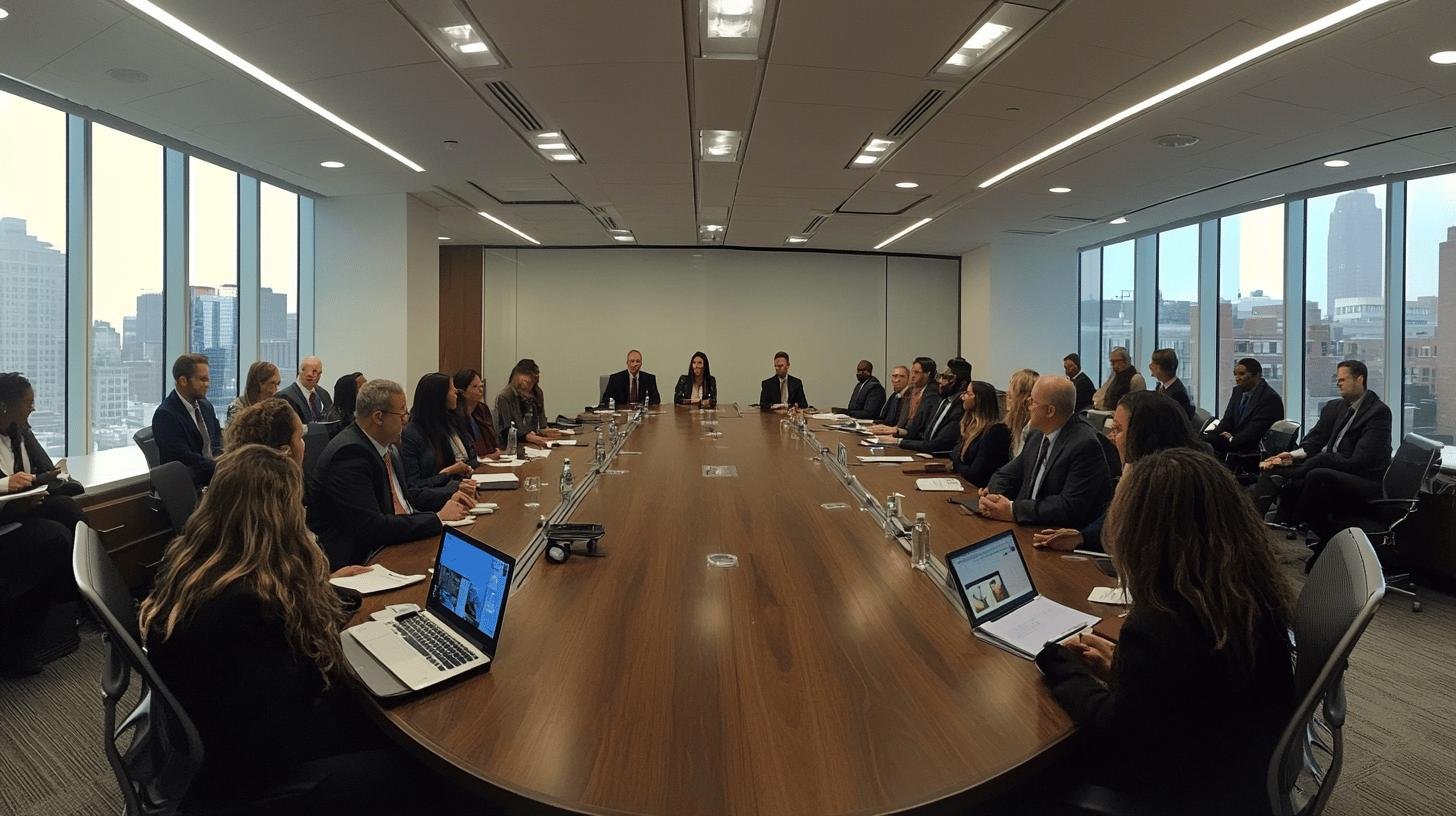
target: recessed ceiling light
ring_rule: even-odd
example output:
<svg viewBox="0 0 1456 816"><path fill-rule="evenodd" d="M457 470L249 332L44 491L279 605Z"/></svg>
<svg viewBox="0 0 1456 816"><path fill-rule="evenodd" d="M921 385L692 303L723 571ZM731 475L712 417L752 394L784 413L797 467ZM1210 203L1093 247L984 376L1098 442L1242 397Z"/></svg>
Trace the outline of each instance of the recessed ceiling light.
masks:
<svg viewBox="0 0 1456 816"><path fill-rule="evenodd" d="M1002 181L1008 177L1088 139L1161 103L1220 77L1269 54L1299 41L1304 40L1373 9L1393 2L1393 0L1359 0L1347 6L1304 25L1284 33L1141 101L1011 166L980 183L978 187L984 189Z"/></svg>
<svg viewBox="0 0 1456 816"><path fill-rule="evenodd" d="M1200 141L1199 137L1190 134L1174 133L1160 135L1153 140L1155 144L1164 148L1177 149L1185 148L1196 144Z"/></svg>
<svg viewBox="0 0 1456 816"><path fill-rule="evenodd" d="M527 241L533 244L540 245L539 241L535 239L509 224L485 211L478 211L478 215L500 226Z"/></svg>
<svg viewBox="0 0 1456 816"><path fill-rule="evenodd" d="M437 240L445 241L450 240L451 240L450 236L437 236Z"/></svg>
<svg viewBox="0 0 1456 816"><path fill-rule="evenodd" d="M536 146L543 151L560 150L566 150L568 146L563 142L551 142L539 144Z"/></svg>
<svg viewBox="0 0 1456 816"><path fill-rule="evenodd" d="M621 242L631 242L635 240L632 236L628 235L616 235L611 237L615 240Z"/></svg>
<svg viewBox="0 0 1456 816"><path fill-rule="evenodd" d="M914 189L919 187L919 183L912 181L902 181L896 183L895 186L902 189Z"/></svg>
<svg viewBox="0 0 1456 816"><path fill-rule="evenodd" d="M856 164L872 164L878 161L880 157L867 154L860 154L855 157L853 161Z"/></svg>
<svg viewBox="0 0 1456 816"><path fill-rule="evenodd" d="M879 250L898 240L929 223L934 218L926 217L898 232L875 246L874 249Z"/></svg>
<svg viewBox="0 0 1456 816"><path fill-rule="evenodd" d="M1125 217L1118 217L1110 221L1110 224L1115 225L1119 225L1126 224L1129 220Z"/></svg>
<svg viewBox="0 0 1456 816"><path fill-rule="evenodd" d="M1 7L0 9L0 20L6 19L9 15L9 12Z"/></svg>
<svg viewBox="0 0 1456 816"><path fill-rule="evenodd" d="M542 139L553 139L560 138L561 136L560 132L544 132L537 134L537 138Z"/></svg>
<svg viewBox="0 0 1456 816"><path fill-rule="evenodd" d="M786 243L793 244L801 244L807 242L810 238L800 235L792 235L787 237Z"/></svg>
<svg viewBox="0 0 1456 816"><path fill-rule="evenodd" d="M761 38L763 34L764 0L700 0L699 8L701 57L710 58L757 58Z"/></svg>
<svg viewBox="0 0 1456 816"><path fill-rule="evenodd" d="M1071 188L1065 187L1052 187L1047 189L1048 191L1055 194L1063 194L1071 192Z"/></svg>
<svg viewBox="0 0 1456 816"><path fill-rule="evenodd" d="M456 45L457 50L463 54L470 54L485 53L489 51L488 47L484 42L469 42Z"/></svg>
<svg viewBox="0 0 1456 816"><path fill-rule="evenodd" d="M329 169L337 169L344 168L346 165L342 162L334 160L320 162L320 166Z"/></svg>
<svg viewBox="0 0 1456 816"><path fill-rule="evenodd" d="M716 162L736 162L742 142L742 132L729 130L702 130L698 132L700 160Z"/></svg>
<svg viewBox="0 0 1456 816"><path fill-rule="evenodd" d="M959 41L952 52L941 61L931 72L938 77L954 79L961 82L967 82L992 62L1014 42L1034 26L1048 12L1017 3L998 3L990 15L979 22L964 41Z"/></svg>
<svg viewBox="0 0 1456 816"><path fill-rule="evenodd" d="M1431 54L1429 58L1431 62L1438 64L1445 65L1456 64L1456 51L1442 51Z"/></svg>
<svg viewBox="0 0 1456 816"><path fill-rule="evenodd" d="M565 162L573 162L577 160L577 156L575 154L567 152L569 153L554 153L550 154L553 160Z"/></svg>
<svg viewBox="0 0 1456 816"><path fill-rule="evenodd" d="M723 225L713 224L706 224L701 228L705 231L710 232L719 232L723 231L724 227Z"/></svg>
<svg viewBox="0 0 1456 816"><path fill-rule="evenodd" d="M1332 168L1342 168L1350 165L1349 161L1341 159L1332 159L1322 162L1324 166Z"/></svg>

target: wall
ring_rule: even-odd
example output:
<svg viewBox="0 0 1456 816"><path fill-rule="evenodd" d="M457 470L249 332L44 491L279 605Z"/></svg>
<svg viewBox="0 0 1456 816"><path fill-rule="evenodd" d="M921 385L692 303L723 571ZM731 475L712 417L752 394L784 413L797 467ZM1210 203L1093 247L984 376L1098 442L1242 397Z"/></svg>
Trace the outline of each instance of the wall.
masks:
<svg viewBox="0 0 1456 816"><path fill-rule="evenodd" d="M1061 371L1061 357L1077 349L1077 319L1078 271L1075 251L1035 241L995 243L962 256L961 306L962 354L976 365L976 378L987 380L1003 391L1012 372L1026 366L1043 373Z"/></svg>

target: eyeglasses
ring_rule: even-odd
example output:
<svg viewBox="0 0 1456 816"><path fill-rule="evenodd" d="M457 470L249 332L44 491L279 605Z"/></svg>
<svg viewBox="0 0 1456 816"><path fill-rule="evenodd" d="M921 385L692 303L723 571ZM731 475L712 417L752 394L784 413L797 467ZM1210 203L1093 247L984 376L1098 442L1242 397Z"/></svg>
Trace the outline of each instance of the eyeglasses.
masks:
<svg viewBox="0 0 1456 816"><path fill-rule="evenodd" d="M942 381L952 381L954 378L954 374L948 373L941 373L937 375L937 380Z"/></svg>
<svg viewBox="0 0 1456 816"><path fill-rule="evenodd" d="M410 416L410 412L407 410L402 412L382 411L380 412L386 415L391 415L400 416L403 421L407 421Z"/></svg>

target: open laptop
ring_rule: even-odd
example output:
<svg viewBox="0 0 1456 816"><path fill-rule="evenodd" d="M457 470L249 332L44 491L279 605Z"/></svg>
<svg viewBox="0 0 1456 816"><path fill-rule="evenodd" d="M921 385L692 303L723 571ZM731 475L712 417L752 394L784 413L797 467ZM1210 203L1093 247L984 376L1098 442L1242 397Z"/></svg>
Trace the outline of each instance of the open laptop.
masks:
<svg viewBox="0 0 1456 816"><path fill-rule="evenodd" d="M1012 531L1005 531L949 553L946 557L949 579L961 597L976 636L1025 658L1032 659L1045 643L1060 641L1095 625L1101 619L1050 600L1038 593Z"/></svg>
<svg viewBox="0 0 1456 816"><path fill-rule="evenodd" d="M424 611L408 612L387 620L371 620L346 629L346 633L406 687L415 691L481 667L488 669L496 650L516 560L488 545L466 537L453 528L444 530Z"/></svg>

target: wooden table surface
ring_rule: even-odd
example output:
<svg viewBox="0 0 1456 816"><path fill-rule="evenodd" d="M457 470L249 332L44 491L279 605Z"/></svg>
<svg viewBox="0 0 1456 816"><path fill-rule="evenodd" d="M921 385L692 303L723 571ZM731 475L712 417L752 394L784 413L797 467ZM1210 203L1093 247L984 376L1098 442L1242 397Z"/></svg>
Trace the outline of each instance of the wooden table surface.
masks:
<svg viewBox="0 0 1456 816"><path fill-rule="evenodd" d="M973 638L965 617L927 573L910 569L907 555L857 503L810 442L781 426L780 416L718 411L720 437L706 437L698 411L667 406L636 429L611 467L581 499L570 518L605 524L604 558L574 557L561 566L537 559L509 600L494 667L378 709L381 720L409 748L516 811L665 814L856 814L965 806L1000 791L1067 741L1074 727L1044 687L1035 665ZM516 554L531 540L540 514L554 510L562 455L572 457L579 480L591 461L591 431L578 449L565 448L515 471L544 478L539 510L522 507L532 496L521 490L488 494L502 509L462 531ZM939 494L918 493L898 465L848 468L877 497L899 490L907 517L927 512L935 557L1012 526L969 515ZM1122 610L1086 602L1091 587L1112 584L1088 559L1031 549L1031 527L1015 531L1040 593L1093 614L1114 616ZM378 560L400 572L421 572L432 565L438 539L387 548ZM358 619L390 603L424 602L426 583L366 598ZM832 449L842 440L858 455L853 436L817 429L817 440ZM705 478L703 465L735 465L737 478ZM727 569L707 565L711 553L733 553L740 563Z"/></svg>

